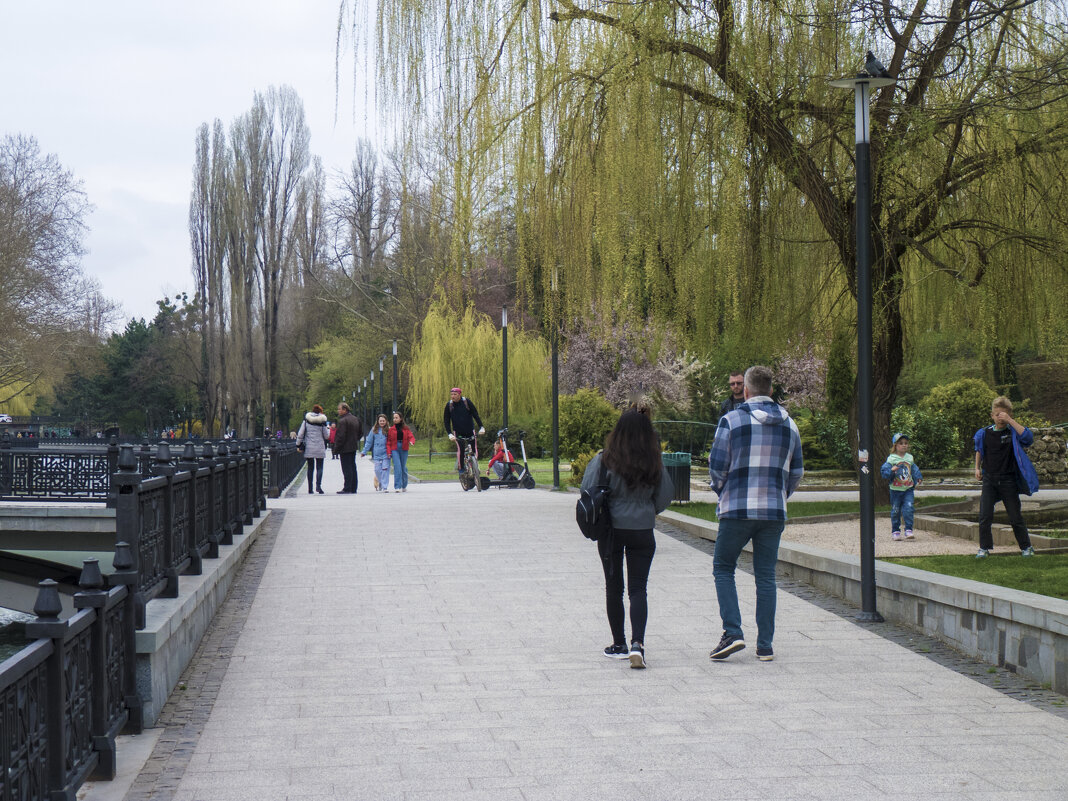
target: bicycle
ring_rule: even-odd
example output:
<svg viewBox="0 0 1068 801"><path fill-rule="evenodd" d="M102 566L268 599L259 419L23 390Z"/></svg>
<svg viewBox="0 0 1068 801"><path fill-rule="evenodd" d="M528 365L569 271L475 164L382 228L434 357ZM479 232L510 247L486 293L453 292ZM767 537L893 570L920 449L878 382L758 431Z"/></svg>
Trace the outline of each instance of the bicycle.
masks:
<svg viewBox="0 0 1068 801"><path fill-rule="evenodd" d="M462 459L461 463L463 467L459 475L460 485L465 492L474 487L480 493L484 487L478 468L476 438L457 436L456 440L462 449Z"/></svg>

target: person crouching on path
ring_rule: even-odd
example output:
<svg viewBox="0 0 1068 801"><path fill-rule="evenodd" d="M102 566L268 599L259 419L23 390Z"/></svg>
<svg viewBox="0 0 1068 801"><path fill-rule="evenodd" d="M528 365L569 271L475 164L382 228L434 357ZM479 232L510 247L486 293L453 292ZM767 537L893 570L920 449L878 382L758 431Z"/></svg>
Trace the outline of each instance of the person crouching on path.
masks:
<svg viewBox="0 0 1068 801"><path fill-rule="evenodd" d="M328 419L323 413L323 408L316 403L311 411L306 414L297 433L297 444L303 448L307 466L307 476L308 494L315 492L323 494L322 484L325 455L328 441Z"/></svg>
<svg viewBox="0 0 1068 801"><path fill-rule="evenodd" d="M902 523L904 527L904 539L913 539L914 505L914 487L921 483L922 475L908 450L910 443L908 435L903 433L895 433L892 440L893 451L882 466L880 472L882 477L890 482L892 540L902 540Z"/></svg>
<svg viewBox="0 0 1068 801"><path fill-rule="evenodd" d="M407 462L409 448L415 441L414 435L407 426L402 415L395 411L393 415L393 424L389 427L387 437L387 451L392 462L394 473L394 492L405 492L408 483Z"/></svg>
<svg viewBox="0 0 1068 801"><path fill-rule="evenodd" d="M633 408L622 414L607 439L604 449L587 464L581 488L592 491L597 483L602 459L607 470L607 478L610 489L608 504L612 527L611 534L597 543L606 582L606 611L614 642L603 650L605 657L630 660L631 668L645 668L644 639L648 616L647 583L656 545L653 531L656 515L667 507L674 494L674 487L662 463L658 438L647 413ZM628 649L625 631L624 588L623 565L625 557L627 568L626 584L630 601L631 643Z"/></svg>
<svg viewBox="0 0 1068 801"><path fill-rule="evenodd" d="M709 657L717 662L745 648L735 580L736 565L742 549L751 540L753 544L753 573L756 585L757 660L772 661L776 599L776 564L780 538L785 525L787 498L796 490L804 473L801 442L798 428L785 409L771 399L772 373L768 367L755 366L746 371L744 379L745 403L720 419L709 459L710 486L718 495L718 529L713 558L713 573L724 634Z"/></svg>
<svg viewBox="0 0 1068 801"><path fill-rule="evenodd" d="M365 443L361 456L366 456L368 452L371 452L376 483L376 491L388 492L390 465L389 455L387 447L388 437L387 433L388 425L386 414L380 414L375 425L371 429L365 438Z"/></svg>

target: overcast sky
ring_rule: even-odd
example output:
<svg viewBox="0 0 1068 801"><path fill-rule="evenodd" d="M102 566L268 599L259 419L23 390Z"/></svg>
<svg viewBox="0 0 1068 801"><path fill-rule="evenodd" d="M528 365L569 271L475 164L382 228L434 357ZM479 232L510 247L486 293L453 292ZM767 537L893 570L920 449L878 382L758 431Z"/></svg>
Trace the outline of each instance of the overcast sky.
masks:
<svg viewBox="0 0 1068 801"><path fill-rule="evenodd" d="M94 209L90 217L84 270L100 280L105 295L121 303L126 317L153 317L157 299L192 289L187 221L196 128L219 117L227 130L235 117L251 108L254 92L289 83L303 99L313 153L320 156L328 173L349 165L359 136L382 142L375 128L372 97L363 78L353 90L351 51L342 56L340 86L335 81L335 42L339 0L186 0L165 3L142 0L0 0L0 136L19 133L36 137L43 153L51 153L82 182Z"/></svg>

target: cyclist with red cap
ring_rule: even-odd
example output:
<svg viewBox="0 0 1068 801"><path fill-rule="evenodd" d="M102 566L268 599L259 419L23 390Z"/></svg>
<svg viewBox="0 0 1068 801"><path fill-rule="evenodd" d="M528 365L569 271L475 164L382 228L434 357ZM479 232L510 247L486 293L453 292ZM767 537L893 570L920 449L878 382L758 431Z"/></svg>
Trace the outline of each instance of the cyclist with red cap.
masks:
<svg viewBox="0 0 1068 801"><path fill-rule="evenodd" d="M475 424L479 425L478 434L485 434L485 429L477 410L470 400L463 396L460 387L453 387L450 392L450 399L444 410L444 426L450 440L456 442L457 437L472 438L475 434ZM460 447L457 443L457 466L458 472L463 472ZM477 457L477 441L476 443L476 459Z"/></svg>

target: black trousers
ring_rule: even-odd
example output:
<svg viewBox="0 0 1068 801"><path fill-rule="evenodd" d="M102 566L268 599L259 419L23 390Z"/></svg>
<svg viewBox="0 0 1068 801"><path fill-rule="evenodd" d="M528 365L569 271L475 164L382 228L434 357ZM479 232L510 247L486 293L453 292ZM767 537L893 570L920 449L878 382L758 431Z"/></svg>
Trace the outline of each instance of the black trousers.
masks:
<svg viewBox="0 0 1068 801"><path fill-rule="evenodd" d="M632 640L643 643L648 616L647 583L656 546L653 529L638 530L614 529L609 540L598 540L598 546L606 581L606 609L614 644L626 644L624 620L625 616L623 599L624 587L623 565L625 557L627 568L626 584L630 606Z"/></svg>
<svg viewBox="0 0 1068 801"><path fill-rule="evenodd" d="M1002 477L994 480L984 477L981 492L979 514L979 547L988 550L993 548L992 527L995 504L1000 500L1003 504L1015 537L1021 550L1031 545L1027 528L1022 517L1018 486L1014 477Z"/></svg>
<svg viewBox="0 0 1068 801"><path fill-rule="evenodd" d="M316 488L321 490L322 486L324 458L306 458L307 470L307 478L308 492L312 493ZM316 470L318 470L318 478L316 483Z"/></svg>
<svg viewBox="0 0 1068 801"><path fill-rule="evenodd" d="M358 480L355 463L356 457L356 452L340 453L341 467L344 479L343 491L353 493L357 492Z"/></svg>

